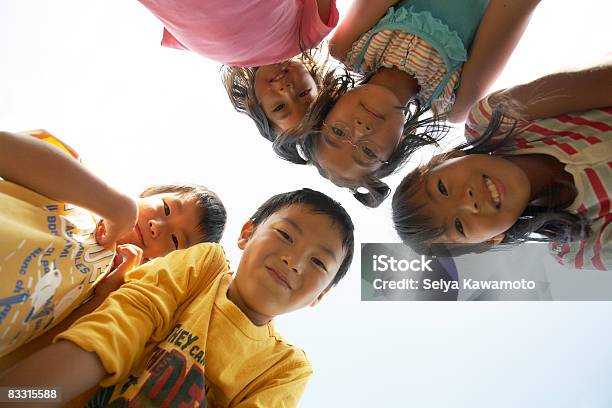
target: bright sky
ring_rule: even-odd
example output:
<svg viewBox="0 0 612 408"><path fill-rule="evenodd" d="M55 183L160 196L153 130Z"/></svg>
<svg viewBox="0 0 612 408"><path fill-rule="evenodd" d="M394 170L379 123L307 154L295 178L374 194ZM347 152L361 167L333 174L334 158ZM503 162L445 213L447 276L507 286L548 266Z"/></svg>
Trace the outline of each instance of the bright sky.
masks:
<svg viewBox="0 0 612 408"><path fill-rule="evenodd" d="M4 0L0 4L0 122L2 130L47 129L76 149L95 172L121 189L136 194L149 184L182 181L203 183L220 194L228 207L229 221L223 243L234 267L241 255L235 244L240 228L260 203L273 194L307 186L328 193L343 203L355 221L357 242L398 242L390 222L389 202L374 210L362 207L347 193L317 176L315 169L288 164L275 157L268 142L261 138L248 118L233 112L220 82L217 64L186 52L160 48L161 24L136 1ZM612 303L592 302L498 302L476 303L392 302L360 302L359 251L347 278L317 307L279 318L277 326L289 341L305 349L316 370L300 406L307 407L449 407L612 407L612 390L609 385L612 362L610 319ZM529 80L554 71L586 63L612 50L611 3L605 0L549 0L541 3L496 88ZM596 277L589 273L566 271L563 276L578 285ZM338 0L342 15L350 2ZM395 187L402 175L387 179ZM539 268L540 260L533 259L533 268Z"/></svg>

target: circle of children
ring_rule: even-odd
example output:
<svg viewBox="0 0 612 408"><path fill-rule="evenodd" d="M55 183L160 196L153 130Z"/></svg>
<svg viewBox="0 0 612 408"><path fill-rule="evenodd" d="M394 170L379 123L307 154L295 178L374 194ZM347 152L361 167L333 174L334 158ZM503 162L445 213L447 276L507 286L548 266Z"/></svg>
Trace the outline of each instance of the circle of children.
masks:
<svg viewBox="0 0 612 408"><path fill-rule="evenodd" d="M457 254L544 240L560 262L574 268L609 269L612 265L611 193L612 189L612 66L604 64L575 72L556 73L505 90L489 90L515 48L538 2L534 0L407 0L357 0L341 19L334 0L256 0L250 1L140 0L164 24L163 45L192 51L224 64L222 79L234 109L249 116L279 157L297 164L315 165L321 176L350 191L365 206L376 207L391 194L383 178L400 170L415 150L442 140L449 122L465 122L465 143L408 172L392 197L392 221L402 241L420 253L431 253L441 244ZM0 134L1 267L0 351L4 386L52 387L61 390L63 404L78 406L138 406L295 407L313 371L303 351L281 339L272 326L273 317L317 303L347 272L353 256L353 223L344 209L330 197L309 188L275 195L260 206L242 228L237 244L244 253L233 275L219 243L227 215L218 195L196 184L150 186L135 199L118 192L81 165L77 152L46 131ZM319 44L338 25L328 42Z"/></svg>

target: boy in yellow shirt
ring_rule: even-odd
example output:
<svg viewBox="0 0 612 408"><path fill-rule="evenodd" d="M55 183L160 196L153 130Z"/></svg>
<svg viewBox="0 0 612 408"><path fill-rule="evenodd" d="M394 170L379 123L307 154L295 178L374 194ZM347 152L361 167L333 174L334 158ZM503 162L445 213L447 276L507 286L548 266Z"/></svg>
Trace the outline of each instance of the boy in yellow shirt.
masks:
<svg viewBox="0 0 612 408"><path fill-rule="evenodd" d="M0 369L32 350L32 345L15 352L19 348L29 344L68 317L75 308L92 297L95 288L113 270L117 276L149 259L163 256L176 249L183 249L200 242L219 242L225 224L226 214L223 204L215 194L202 186L193 184L157 185L148 188L136 199L121 193L83 166L77 153L63 142L46 131L40 130L19 134L0 132ZM86 308L94 309L92 302Z"/></svg>
<svg viewBox="0 0 612 408"><path fill-rule="evenodd" d="M234 407L295 407L313 370L303 351L285 342L274 330L272 320L275 316L315 304L345 275L353 256L353 225L349 216L339 204L324 194L308 189L273 196L243 225L237 244L244 251L234 278L231 273L222 248L216 244L200 244L154 260L126 274L124 285L109 296L99 309L76 322L71 328L57 337L58 342L31 356L3 375L0 384L8 386L51 387L60 390L64 402L100 382L103 387L88 406L183 406Z"/></svg>

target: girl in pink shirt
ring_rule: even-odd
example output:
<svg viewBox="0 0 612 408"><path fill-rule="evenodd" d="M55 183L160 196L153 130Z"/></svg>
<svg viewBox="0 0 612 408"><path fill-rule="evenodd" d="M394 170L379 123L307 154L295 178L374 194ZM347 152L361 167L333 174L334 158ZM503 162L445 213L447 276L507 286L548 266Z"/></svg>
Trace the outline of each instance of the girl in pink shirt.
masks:
<svg viewBox="0 0 612 408"><path fill-rule="evenodd" d="M231 102L237 111L247 114L255 121L261 134L269 140L274 140L278 133L296 125L318 93L318 88L323 85L323 73L306 51L316 46L339 23L335 0L160 0L138 0L163 22L165 26L162 41L163 46L189 50L226 65L223 80Z"/></svg>

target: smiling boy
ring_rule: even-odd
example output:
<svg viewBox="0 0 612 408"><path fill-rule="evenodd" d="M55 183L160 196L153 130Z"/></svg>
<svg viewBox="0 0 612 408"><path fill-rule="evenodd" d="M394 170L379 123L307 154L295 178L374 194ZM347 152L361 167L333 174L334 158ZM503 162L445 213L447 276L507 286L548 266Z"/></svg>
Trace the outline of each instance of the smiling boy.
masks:
<svg viewBox="0 0 612 408"><path fill-rule="evenodd" d="M60 388L64 402L98 383L104 386L91 402L90 406L152 406L188 404L192 406L227 407L295 407L313 370L304 353L286 342L275 332L272 321L275 316L315 304L345 275L353 257L353 226L349 216L340 205L322 193L307 189L272 196L243 226L237 244L244 252L233 280L221 246L213 244L203 244L159 258L127 274L125 284L108 298L97 311L85 317L57 338L57 343L35 354L4 374L0 384L13 386L32 385Z"/></svg>
<svg viewBox="0 0 612 408"><path fill-rule="evenodd" d="M226 211L218 196L204 187L196 184L172 184L150 186L136 198L127 196L114 188L84 166L76 152L55 136L43 130L20 133L0 132L0 368L32 348L28 344L61 324L85 301L94 310L92 300L98 302L102 291L94 292L99 283L114 273L118 276L150 259L163 256L176 249L183 249L200 242L219 242L225 225ZM16 350L25 345L26 349Z"/></svg>

